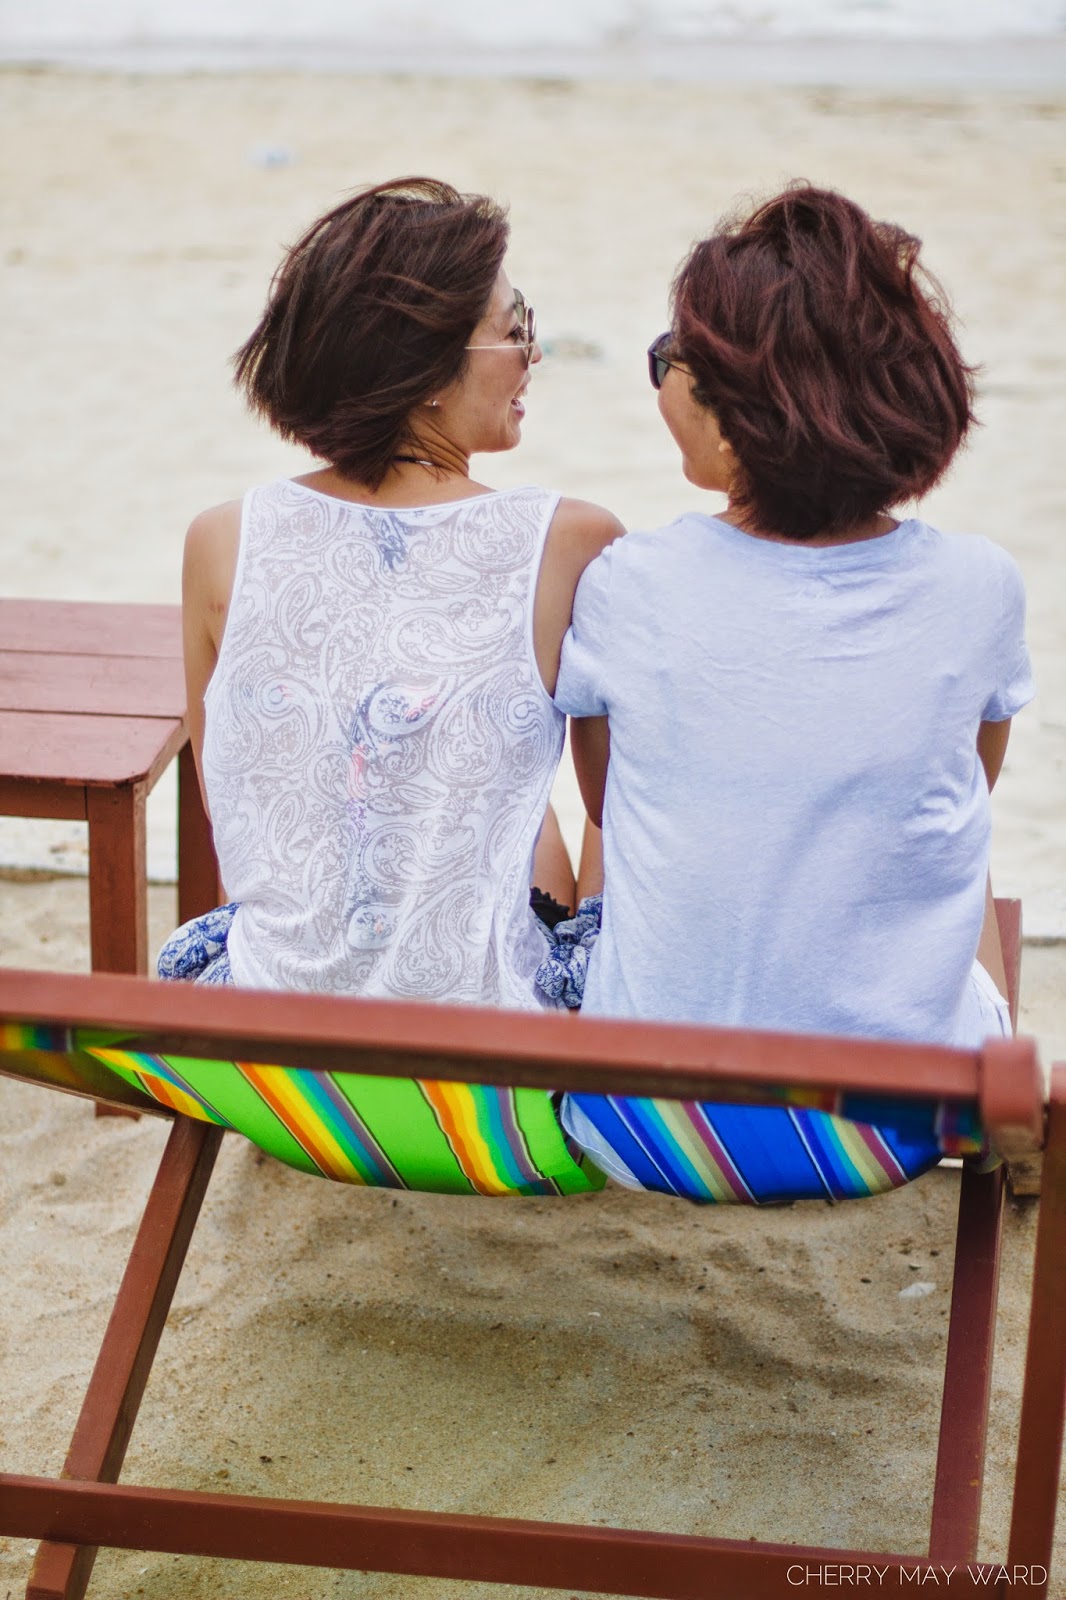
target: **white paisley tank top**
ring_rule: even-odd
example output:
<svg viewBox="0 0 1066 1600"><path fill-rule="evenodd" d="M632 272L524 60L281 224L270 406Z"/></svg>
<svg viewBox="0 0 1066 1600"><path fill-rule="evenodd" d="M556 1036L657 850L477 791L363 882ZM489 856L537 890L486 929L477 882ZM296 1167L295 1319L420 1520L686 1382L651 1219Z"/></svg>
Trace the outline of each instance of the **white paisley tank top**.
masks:
<svg viewBox="0 0 1066 1600"><path fill-rule="evenodd" d="M546 951L546 937L528 902L532 854L562 751L564 721L541 683L531 639L533 601L544 541L559 498L535 487L492 493L444 504L398 509L350 503L283 480L250 491L244 499L238 563L219 659L205 697L204 777L223 883L239 907L228 941L234 981L245 986L539 1009L533 976Z"/></svg>

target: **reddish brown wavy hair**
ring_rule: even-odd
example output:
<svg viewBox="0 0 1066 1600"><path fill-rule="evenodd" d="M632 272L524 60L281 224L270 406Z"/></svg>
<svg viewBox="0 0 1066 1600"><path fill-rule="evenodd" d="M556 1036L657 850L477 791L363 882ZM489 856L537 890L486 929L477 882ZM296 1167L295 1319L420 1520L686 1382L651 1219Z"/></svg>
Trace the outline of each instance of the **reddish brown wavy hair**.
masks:
<svg viewBox="0 0 1066 1600"><path fill-rule="evenodd" d="M266 417L282 436L302 444L354 481L377 488L398 448L411 443L410 416L415 407L460 375L468 359L464 349L488 305L507 248L508 225L504 211L487 196L461 194L446 183L421 176L381 183L356 194L319 219L289 251L275 276L263 318L235 357L235 380L254 411Z"/></svg>
<svg viewBox="0 0 1066 1600"><path fill-rule="evenodd" d="M740 464L735 500L757 530L797 539L843 534L902 501L924 494L942 477L973 421L973 369L965 364L954 341L950 309L939 286L918 264L920 241L896 226L874 221L860 207L838 193L798 182L742 219L729 221L694 248L673 282L673 332L678 354L695 376L695 398L713 411Z"/></svg>

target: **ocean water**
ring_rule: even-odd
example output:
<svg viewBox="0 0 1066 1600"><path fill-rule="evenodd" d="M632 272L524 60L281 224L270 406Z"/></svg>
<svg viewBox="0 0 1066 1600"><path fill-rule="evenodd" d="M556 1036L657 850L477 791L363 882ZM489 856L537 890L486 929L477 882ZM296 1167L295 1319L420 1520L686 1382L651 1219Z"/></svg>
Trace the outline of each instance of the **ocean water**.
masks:
<svg viewBox="0 0 1066 1600"><path fill-rule="evenodd" d="M524 7L500 4L498 0L448 0L447 6L422 0L277 0L92 0L0 0L0 51L10 59L22 49L122 46L165 46L194 41L261 48L267 45L319 39L389 49L410 41L509 54L532 48L614 49L636 45L674 45L726 40L747 43L808 39L830 40L965 41L1038 38L1066 34L1066 0L536 0Z"/></svg>

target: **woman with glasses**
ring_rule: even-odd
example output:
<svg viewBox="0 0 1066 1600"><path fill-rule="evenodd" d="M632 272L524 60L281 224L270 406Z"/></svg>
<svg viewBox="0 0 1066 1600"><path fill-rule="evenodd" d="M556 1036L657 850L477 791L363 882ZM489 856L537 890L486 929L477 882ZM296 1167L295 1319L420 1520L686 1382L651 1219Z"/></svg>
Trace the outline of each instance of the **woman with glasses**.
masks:
<svg viewBox="0 0 1066 1600"><path fill-rule="evenodd" d="M533 312L503 269L509 225L497 204L418 177L365 189L317 221L283 259L261 321L236 357L236 379L253 409L322 464L199 515L189 529L183 583L190 730L230 906L182 930L161 957L161 973L246 986L534 1008L548 1003L533 985L549 923L573 909L574 879L548 799L562 749L564 718L552 703L561 646L580 572L622 528L605 510L534 487L497 492L471 476L471 456L517 447L532 372L540 358Z"/></svg>
<svg viewBox="0 0 1066 1600"><path fill-rule="evenodd" d="M589 815L603 823L605 874L602 933L593 906L560 936L588 962L583 1008L590 1013L975 1046L1010 1029L1001 956L988 894L989 792L1002 764L1011 718L1031 696L1021 577L1011 557L986 539L948 534L894 509L928 492L947 469L971 425L972 374L957 349L943 297L919 268L919 241L835 193L798 184L694 246L673 284L673 325L649 350L651 382L689 484L726 497L722 513L688 513L653 534L632 533L591 563L580 584L555 699L573 717L572 743ZM849 1193L896 1184L938 1159L938 1143L800 1112L666 1107L661 1114L581 1095L567 1099L564 1122L596 1160L623 1180L723 1200ZM550 992L562 994L571 978L560 955L545 973Z"/></svg>

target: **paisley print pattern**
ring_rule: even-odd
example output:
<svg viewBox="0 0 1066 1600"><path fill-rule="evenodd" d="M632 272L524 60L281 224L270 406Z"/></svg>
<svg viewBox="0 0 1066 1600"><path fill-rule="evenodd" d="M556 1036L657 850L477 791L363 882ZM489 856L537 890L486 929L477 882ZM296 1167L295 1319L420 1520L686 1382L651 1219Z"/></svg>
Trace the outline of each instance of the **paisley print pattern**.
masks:
<svg viewBox="0 0 1066 1600"><path fill-rule="evenodd" d="M182 924L165 942L157 957L157 974L163 980L192 982L217 986L230 986L233 982L227 946L229 934L237 909L236 903L227 903Z"/></svg>
<svg viewBox="0 0 1066 1600"><path fill-rule="evenodd" d="M537 571L557 497L535 487L484 495L449 504L394 511L339 501L284 479L245 496L237 574L220 657L205 699L204 772L222 876L237 909L228 945L235 982L253 986L536 1008L553 1002L535 989L534 974L547 949L545 933L528 906L532 851L562 750L564 720L542 686L532 650L531 611Z"/></svg>
<svg viewBox="0 0 1066 1600"><path fill-rule="evenodd" d="M574 917L558 920L550 934L550 948L535 976L536 985L546 996L570 1009L580 1009L583 1001L588 963L601 929L603 901L602 894L581 899Z"/></svg>

